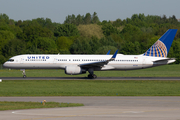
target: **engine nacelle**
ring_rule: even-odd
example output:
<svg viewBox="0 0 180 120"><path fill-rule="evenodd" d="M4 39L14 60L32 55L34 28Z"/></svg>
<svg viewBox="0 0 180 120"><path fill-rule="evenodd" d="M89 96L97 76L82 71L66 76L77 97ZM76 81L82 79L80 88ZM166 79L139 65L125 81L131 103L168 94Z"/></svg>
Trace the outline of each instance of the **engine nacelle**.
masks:
<svg viewBox="0 0 180 120"><path fill-rule="evenodd" d="M72 75L82 74L86 73L86 70L81 68L82 67L80 67L76 65L72 65L70 66L66 66L65 69L65 74Z"/></svg>

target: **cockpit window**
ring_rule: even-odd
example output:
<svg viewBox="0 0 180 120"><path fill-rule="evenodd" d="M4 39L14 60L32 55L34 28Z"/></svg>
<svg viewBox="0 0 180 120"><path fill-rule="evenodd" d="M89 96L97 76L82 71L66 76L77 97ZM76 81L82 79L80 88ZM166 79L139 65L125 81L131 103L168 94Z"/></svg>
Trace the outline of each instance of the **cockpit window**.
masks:
<svg viewBox="0 0 180 120"><path fill-rule="evenodd" d="M7 61L14 62L14 59L10 59Z"/></svg>

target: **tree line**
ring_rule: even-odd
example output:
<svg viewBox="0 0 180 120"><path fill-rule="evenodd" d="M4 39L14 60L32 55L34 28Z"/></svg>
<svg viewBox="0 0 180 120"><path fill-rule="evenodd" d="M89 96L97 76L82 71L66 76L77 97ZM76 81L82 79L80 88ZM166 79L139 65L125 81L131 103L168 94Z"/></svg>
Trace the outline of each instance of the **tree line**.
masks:
<svg viewBox="0 0 180 120"><path fill-rule="evenodd" d="M40 18L29 20L22 21L22 20L15 21L15 20L9 18L9 16L5 14L0 14L0 63L2 64L11 57L16 55L23 54L82 54L105 54L110 49L112 53L119 48L119 53L124 54L141 54L145 52L156 41L169 29L180 29L180 23L174 15L168 18L165 15L161 16L148 15L146 16L143 14L134 14L131 18L127 18L123 20L119 19L113 21L109 21L105 20L101 22L98 17L97 13L95 11L92 15L88 12L85 16L83 15L68 15L65 19L64 23L60 24L61 23L52 22L50 18ZM180 64L180 31L178 30L171 48L169 52L168 57L172 57L176 58L176 64Z"/></svg>

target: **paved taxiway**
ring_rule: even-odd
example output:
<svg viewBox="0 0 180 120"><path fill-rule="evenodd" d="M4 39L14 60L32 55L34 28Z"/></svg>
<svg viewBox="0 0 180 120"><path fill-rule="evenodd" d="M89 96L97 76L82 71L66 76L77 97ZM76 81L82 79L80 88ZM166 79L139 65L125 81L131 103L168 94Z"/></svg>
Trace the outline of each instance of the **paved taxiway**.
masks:
<svg viewBox="0 0 180 120"><path fill-rule="evenodd" d="M117 97L92 97L88 96L86 97L0 97L0 101L36 101L40 102L43 100L59 102L78 103L82 103L86 106L81 107L59 108L38 109L22 110L20 110L0 111L0 120L11 120L9 119L16 120L60 120L58 119L65 120L121 120L174 120L179 120L180 118L180 97L169 97L171 96L165 97Z"/></svg>
<svg viewBox="0 0 180 120"><path fill-rule="evenodd" d="M29 77L25 78L21 77L0 77L0 79L5 80L180 80L180 77L99 77L95 79L90 79L86 77Z"/></svg>

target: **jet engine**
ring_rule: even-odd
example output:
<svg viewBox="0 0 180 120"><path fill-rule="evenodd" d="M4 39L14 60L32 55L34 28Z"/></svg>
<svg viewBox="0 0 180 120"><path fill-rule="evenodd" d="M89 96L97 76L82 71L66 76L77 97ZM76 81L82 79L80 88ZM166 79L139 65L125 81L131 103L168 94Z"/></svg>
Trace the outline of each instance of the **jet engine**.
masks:
<svg viewBox="0 0 180 120"><path fill-rule="evenodd" d="M80 67L76 65L72 65L70 66L66 66L65 69L65 74L72 75L82 74L86 73L86 70L81 68L82 67Z"/></svg>

